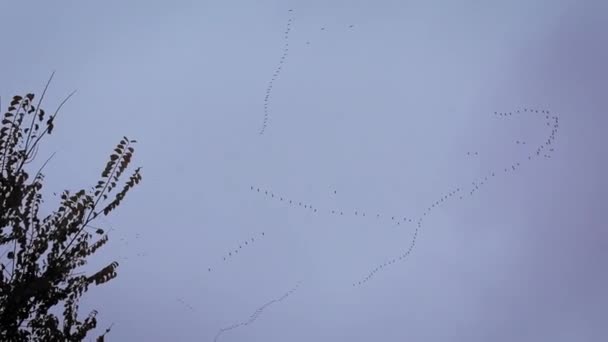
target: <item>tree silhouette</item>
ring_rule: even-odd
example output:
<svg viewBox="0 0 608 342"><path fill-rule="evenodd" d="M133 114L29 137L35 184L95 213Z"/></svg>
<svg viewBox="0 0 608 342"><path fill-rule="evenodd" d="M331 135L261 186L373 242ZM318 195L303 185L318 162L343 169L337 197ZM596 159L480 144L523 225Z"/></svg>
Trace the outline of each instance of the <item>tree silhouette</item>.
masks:
<svg viewBox="0 0 608 342"><path fill-rule="evenodd" d="M55 119L61 107L73 94L67 97L52 115L48 116L40 106L52 77L51 76L37 105L33 106L34 94L13 97L0 125L0 341L81 341L97 326L96 317L98 312L94 310L83 318L78 318L78 301L91 285L101 285L115 278L118 265L115 261L88 276L79 268L87 264L87 259L108 242L107 232L100 228L94 228L90 225L100 214L107 215L119 205L126 195L141 179L140 168L136 169L120 189L116 190L119 180L131 162L136 141L123 137L112 152L97 184L87 191L83 189L74 193L66 190L62 193L59 206L55 211L44 217L40 214L40 205L44 202L41 193L44 177L42 170L49 160L31 177L25 168L36 156L42 138L53 131ZM102 342L112 326L96 339ZM62 314L62 320L52 312Z"/></svg>

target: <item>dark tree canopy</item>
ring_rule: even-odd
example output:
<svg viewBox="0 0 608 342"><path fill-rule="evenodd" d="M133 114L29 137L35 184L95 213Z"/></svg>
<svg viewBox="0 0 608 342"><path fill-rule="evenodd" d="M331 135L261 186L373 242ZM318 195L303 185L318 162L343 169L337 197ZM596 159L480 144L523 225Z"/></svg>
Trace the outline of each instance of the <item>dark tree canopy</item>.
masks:
<svg viewBox="0 0 608 342"><path fill-rule="evenodd" d="M91 227L91 223L101 214L108 215L119 205L126 195L141 179L140 168L136 169L120 188L118 183L131 162L136 141L123 137L115 147L101 173L99 181L94 187L73 192L66 190L62 193L59 208L45 216L40 213L44 176L41 172L48 161L32 175L26 170L28 165L36 156L41 139L53 131L56 116L68 97L51 116L39 107L44 96L44 91L37 104L33 105L34 95L14 96L2 118L0 129L0 341L81 341L97 326L95 309L83 318L78 316L78 300L91 286L105 283L117 277L118 263L114 261L96 272L86 275L80 268L87 263L87 259L108 242L108 234L101 228ZM96 340L103 341L108 328Z"/></svg>

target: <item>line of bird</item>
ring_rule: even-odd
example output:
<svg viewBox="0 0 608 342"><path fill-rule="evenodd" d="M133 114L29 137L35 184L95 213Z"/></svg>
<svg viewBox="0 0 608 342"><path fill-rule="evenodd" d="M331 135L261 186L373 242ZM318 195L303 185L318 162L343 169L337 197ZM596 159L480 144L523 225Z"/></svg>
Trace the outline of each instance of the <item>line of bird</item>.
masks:
<svg viewBox="0 0 608 342"><path fill-rule="evenodd" d="M266 89L264 100L264 115L262 127L259 132L260 136L264 134L268 125L269 116L270 110L270 101L272 93L273 86L275 81L279 76L289 54L289 47L291 27L294 19L292 15L293 13L293 9L288 10L290 16L288 20L286 29L284 32L284 46L283 51L278 64L274 71ZM349 25L350 29L355 28L353 24ZM325 31L325 27L321 27L321 31ZM310 41L307 41L306 44L310 46Z"/></svg>
<svg viewBox="0 0 608 342"><path fill-rule="evenodd" d="M541 115L546 114L546 115L550 114L550 110L542 110L531 108L522 108L520 109L516 109L515 111L505 112L494 112L494 115L498 117L509 117L514 115L530 113L531 114L537 114Z"/></svg>
<svg viewBox="0 0 608 342"><path fill-rule="evenodd" d="M439 207L439 205L448 200L448 197L443 196L440 201L436 201L425 209L422 216L417 221L413 238L409 246L399 255L377 266L369 272L357 282L352 283L352 286L360 286L366 283L370 280L380 271L398 262L403 260L410 254L416 243L419 231L422 227L423 219L434 210ZM545 114L546 123L550 124L552 120L553 124L552 128L547 140L536 148L536 157L540 156L540 151L543 151L546 146L550 146L555 140L559 125L559 116L549 116L550 112L547 110L540 110L525 108L522 110L516 110L515 113L526 112ZM471 196L490 180L492 177L496 177L497 171L490 171L488 175L482 176L481 180L471 182L472 186L469 195ZM504 168L504 173L508 173L514 171L521 166L521 162L515 162L509 167ZM550 154L554 152L554 148L547 148L547 153L542 157L551 158ZM534 154L529 154L528 160L534 159ZM508 114L498 116L512 116L512 112L508 112ZM451 197L455 194L451 191L449 197ZM458 196L461 201L464 196ZM457 187L456 192L461 190Z"/></svg>
<svg viewBox="0 0 608 342"><path fill-rule="evenodd" d="M322 209L315 207L311 204L279 195L270 190L264 189L250 185L250 191L263 195L272 200L275 200L289 206L304 209L314 214L326 214L334 216L364 218L375 219L376 221L383 220L387 224L389 223L395 226L400 226L400 225L413 222L413 218L396 215L386 215L379 213L372 213L363 209L351 209L347 210L343 209L330 209L324 208Z"/></svg>
<svg viewBox="0 0 608 342"><path fill-rule="evenodd" d="M238 248L233 249L235 250L230 250L228 253L223 256L223 262L227 262L238 255L240 251L253 245L256 241L255 236L253 237L248 238L250 239L245 240L239 244ZM258 237L258 239L261 238L266 237L265 232L261 232ZM214 267L208 267L208 272L212 272L213 268Z"/></svg>
<svg viewBox="0 0 608 342"><path fill-rule="evenodd" d="M296 285L281 296L268 302L256 309L253 313L247 320L230 325L219 330L214 339L214 342L217 342L221 335L228 331L241 327L249 325L256 321L266 308L274 304L281 302L287 298L295 292L299 287L302 281L299 281Z"/></svg>
<svg viewBox="0 0 608 342"><path fill-rule="evenodd" d="M185 301L181 298L177 298L177 301L183 305L187 308L192 311L196 311L196 309L191 305Z"/></svg>
<svg viewBox="0 0 608 342"><path fill-rule="evenodd" d="M283 66L287 59L289 51L289 34L291 30L291 25L293 21L293 17L290 17L288 20L286 29L284 33L284 39L285 41L283 51L278 64L267 87L264 99L264 115L263 124L259 134L263 135L267 127L269 116L269 108L271 95L274 82L280 74ZM292 10L289 10L291 15Z"/></svg>
<svg viewBox="0 0 608 342"><path fill-rule="evenodd" d="M441 196L429 206L426 209L421 217L417 219L412 239L408 247L401 254L378 265L374 268L365 276L358 281L351 284L354 287L363 285L369 281L379 272L399 261L403 260L409 255L416 245L417 239L425 217L432 211L447 203L449 199L455 198L457 195L461 201L463 196L458 196L461 190L460 188L456 188Z"/></svg>

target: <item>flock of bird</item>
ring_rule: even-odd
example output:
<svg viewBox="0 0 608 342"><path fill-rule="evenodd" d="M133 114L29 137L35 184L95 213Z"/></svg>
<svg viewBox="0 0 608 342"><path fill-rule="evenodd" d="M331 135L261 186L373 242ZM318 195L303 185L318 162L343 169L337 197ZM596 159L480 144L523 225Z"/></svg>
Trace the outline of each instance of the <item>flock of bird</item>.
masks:
<svg viewBox="0 0 608 342"><path fill-rule="evenodd" d="M521 156L521 158L499 168L490 169L485 173L474 179L467 185L454 187L427 205L417 216L411 215L406 216L394 214L387 214L360 208L355 209L333 208L321 208L306 201L294 198L252 185L248 186L252 192L261 195L268 200L273 200L281 203L288 207L297 208L308 212L313 215L321 215L347 217L368 220L377 224L399 226L409 229L413 228L413 234L410 240L396 256L385 260L373 268L358 280L351 283L353 287L361 286L372 280L376 275L399 262L404 261L411 253L416 245L421 230L426 219L430 217L436 210L451 202L464 200L476 194L481 188L504 175L509 174L524 166L525 162L540 158L550 158L554 152L553 146L559 127L559 118L546 110L527 108L523 108L508 112L493 112L497 118L511 118L515 116L530 115L545 119L544 126L548 128L550 132L542 143ZM283 53L268 85L264 100L264 119L260 135L264 134L268 124L270 100L274 82L280 74L289 53L289 39L293 17L290 15L284 37L285 42ZM268 306L282 301L298 288L299 284L282 296L267 303L260 307L246 320L221 329L214 338L216 342L224 332L252 324ZM254 242L253 238L233 250L223 257L224 262L236 256L244 246L249 246ZM514 144L530 146L525 140L514 140ZM468 151L466 156L480 156L479 151ZM325 27L321 27L321 31L325 31ZM306 41L306 45L310 45L310 41ZM207 268L210 273L213 268ZM354 24L348 27L353 28Z"/></svg>
<svg viewBox="0 0 608 342"><path fill-rule="evenodd" d="M283 66L286 61L289 51L289 36L291 29L291 25L293 21L293 17L290 17L288 20L286 29L284 33L284 39L285 41L282 55L276 68L274 72L266 90L264 101L264 118L262 127L259 133L261 135L263 135L266 129L268 123L269 115L269 107L272 90L274 82L280 74ZM288 12L292 13L291 8Z"/></svg>
<svg viewBox="0 0 608 342"><path fill-rule="evenodd" d="M247 320L237 323L231 325L223 328L219 330L214 339L214 342L217 342L221 335L228 331L241 327L246 326L256 321L266 308L276 303L282 302L284 300L294 293L300 286L301 282L298 282L295 287L294 287L285 293L281 296L266 303L257 309L255 311Z"/></svg>

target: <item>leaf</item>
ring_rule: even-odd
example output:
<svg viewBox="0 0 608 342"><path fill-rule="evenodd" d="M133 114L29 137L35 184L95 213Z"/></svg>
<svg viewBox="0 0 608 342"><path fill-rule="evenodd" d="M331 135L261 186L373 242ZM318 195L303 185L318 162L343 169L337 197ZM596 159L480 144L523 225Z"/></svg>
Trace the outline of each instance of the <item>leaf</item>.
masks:
<svg viewBox="0 0 608 342"><path fill-rule="evenodd" d="M7 258L10 259L14 259L14 252L10 251L9 253L8 251Z"/></svg>
<svg viewBox="0 0 608 342"><path fill-rule="evenodd" d="M100 228L96 230L96 233L101 235L102 234L104 233L104 230Z"/></svg>
<svg viewBox="0 0 608 342"><path fill-rule="evenodd" d="M92 276L87 280L90 282L95 282L95 285L99 285L104 283L116 277L117 276L116 269L119 266L118 262L112 262L112 263L101 270Z"/></svg>

